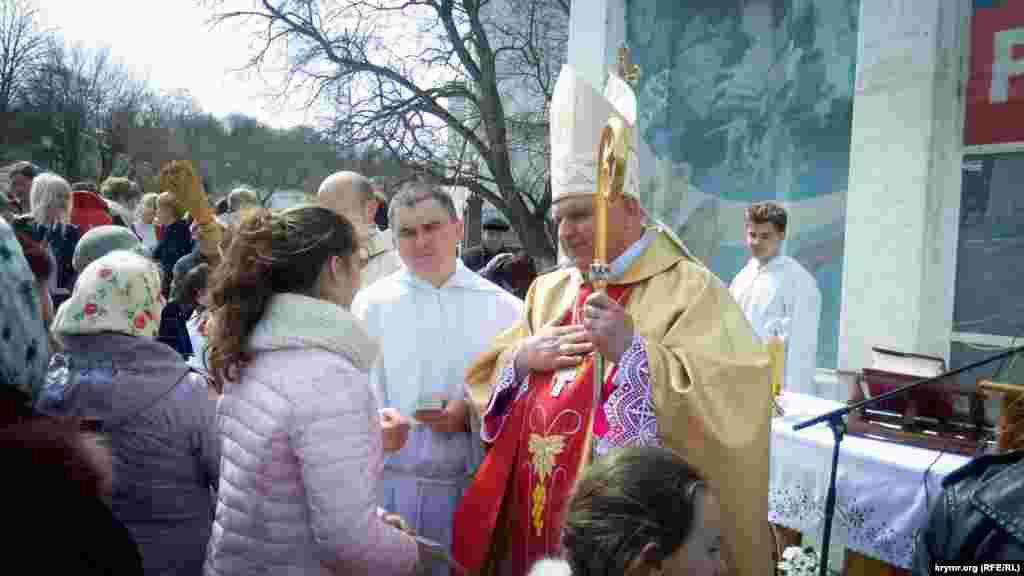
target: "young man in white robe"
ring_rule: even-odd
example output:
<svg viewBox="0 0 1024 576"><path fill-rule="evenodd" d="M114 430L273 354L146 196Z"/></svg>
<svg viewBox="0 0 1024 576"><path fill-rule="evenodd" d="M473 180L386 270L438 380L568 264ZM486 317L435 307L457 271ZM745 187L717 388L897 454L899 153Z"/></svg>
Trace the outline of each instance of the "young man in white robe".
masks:
<svg viewBox="0 0 1024 576"><path fill-rule="evenodd" d="M322 182L318 190L318 204L349 219L355 227L363 245L362 256L365 262L361 278L361 289L365 289L378 280L399 270L401 265L390 230L382 230L377 227L374 218L380 204L369 179L355 172L341 171L331 175Z"/></svg>
<svg viewBox="0 0 1024 576"><path fill-rule="evenodd" d="M473 359L488 349L493 338L516 323L522 312L522 301L473 272L457 258L457 247L465 229L451 198L445 191L424 183L412 183L397 194L390 204L389 217L404 268L358 293L351 309L382 344L382 357L370 375L382 407L394 409L404 418L414 422L404 447L386 458L380 490L380 506L403 517L418 535L437 541L451 550L453 512L468 478L484 456L477 421L472 423L465 397L465 374ZM439 562L428 567L428 573L447 576L449 568Z"/></svg>
<svg viewBox="0 0 1024 576"><path fill-rule="evenodd" d="M730 284L730 291L741 307L762 343L772 336L782 337L785 343L784 387L787 391L819 396L815 381L819 321L821 310L821 295L815 279L801 264L791 257L779 253L786 234L787 212L780 206L770 201L750 205L745 212L746 241L752 255L751 259Z"/></svg>

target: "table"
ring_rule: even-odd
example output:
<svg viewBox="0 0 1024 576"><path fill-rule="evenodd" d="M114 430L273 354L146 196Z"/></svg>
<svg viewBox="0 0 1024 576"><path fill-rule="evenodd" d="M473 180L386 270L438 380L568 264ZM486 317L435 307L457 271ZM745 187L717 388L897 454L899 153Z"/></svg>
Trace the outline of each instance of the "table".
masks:
<svg viewBox="0 0 1024 576"><path fill-rule="evenodd" d="M835 544L894 566L910 569L915 533L926 521L930 505L941 492L941 482L945 477L968 461L967 457L867 438L846 435L840 453L832 539ZM841 407L842 403L791 393L783 393L780 402L786 414L772 421L769 499L769 518L772 523L800 532L813 541L820 539L834 442L832 432L826 423L796 433L791 429L794 424L810 417Z"/></svg>

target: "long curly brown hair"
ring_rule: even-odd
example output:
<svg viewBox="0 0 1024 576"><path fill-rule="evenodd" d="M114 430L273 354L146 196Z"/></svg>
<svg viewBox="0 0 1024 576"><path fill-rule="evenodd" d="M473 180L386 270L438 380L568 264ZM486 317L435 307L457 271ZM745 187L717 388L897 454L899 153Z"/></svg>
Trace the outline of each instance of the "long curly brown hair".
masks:
<svg viewBox="0 0 1024 576"><path fill-rule="evenodd" d="M216 390L222 393L225 381L237 381L239 370L250 358L247 350L250 333L263 316L272 295L280 293L311 294L316 286L322 269L330 256L339 256L353 267L358 244L354 228L346 218L319 206L300 206L278 213L260 208L244 213L220 264L214 272L210 284L210 295L213 306L213 318L208 350L208 358Z"/></svg>

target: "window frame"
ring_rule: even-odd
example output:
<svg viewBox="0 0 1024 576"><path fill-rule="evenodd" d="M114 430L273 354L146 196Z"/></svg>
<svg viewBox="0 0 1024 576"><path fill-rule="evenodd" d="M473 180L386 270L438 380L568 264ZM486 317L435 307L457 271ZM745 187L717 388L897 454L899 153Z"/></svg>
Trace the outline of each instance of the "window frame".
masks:
<svg viewBox="0 0 1024 576"><path fill-rule="evenodd" d="M959 166L961 170L964 162L968 156L995 156L1013 153L1024 153L1024 141L976 145L965 145L964 138L966 127L967 85L970 77L971 35L973 20L974 2L970 1L962 16L960 78L959 92L961 103L962 126L958 136L960 145ZM955 331L955 319L951 313L949 320L949 339L948 357L952 356L954 343L987 350L996 353L1006 350L1021 343L1022 337L1006 336L981 332ZM958 211L962 210L963 194L963 184L961 180ZM955 310L956 293L955 274L954 270L953 300ZM959 223L955 232L959 244ZM958 267L960 262L955 261L953 266Z"/></svg>

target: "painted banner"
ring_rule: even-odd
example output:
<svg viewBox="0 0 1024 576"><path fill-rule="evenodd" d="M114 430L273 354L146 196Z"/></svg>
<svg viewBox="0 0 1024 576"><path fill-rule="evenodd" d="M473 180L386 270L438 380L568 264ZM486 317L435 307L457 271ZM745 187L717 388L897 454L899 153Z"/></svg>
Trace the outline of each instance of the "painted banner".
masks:
<svg viewBox="0 0 1024 576"><path fill-rule="evenodd" d="M672 227L696 257L706 263L727 284L751 258L744 241L744 208L752 202L770 200L781 203L790 215L783 252L799 261L816 278L822 297L817 366L831 369L837 365L845 217L860 0L725 0L683 2L679 0L627 0L627 43L642 72L637 86L638 128L654 159L640 170L649 180L641 184L641 198L646 208ZM908 0L877 0L905 6Z"/></svg>
<svg viewBox="0 0 1024 576"><path fill-rule="evenodd" d="M964 141L967 146L1024 141L1024 2L1017 0L974 0L971 28L971 39Z"/></svg>

